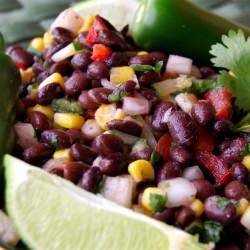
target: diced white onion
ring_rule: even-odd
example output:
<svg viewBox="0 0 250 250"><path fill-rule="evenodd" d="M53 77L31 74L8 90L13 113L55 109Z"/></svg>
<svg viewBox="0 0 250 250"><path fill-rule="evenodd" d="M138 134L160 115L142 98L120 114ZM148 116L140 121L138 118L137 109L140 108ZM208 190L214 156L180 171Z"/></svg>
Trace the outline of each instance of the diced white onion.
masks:
<svg viewBox="0 0 250 250"><path fill-rule="evenodd" d="M170 55L167 62L166 67L166 71L169 72L173 72L175 73L188 75L191 73L192 67L192 59L176 55Z"/></svg>
<svg viewBox="0 0 250 250"><path fill-rule="evenodd" d="M51 59L55 62L57 62L61 61L65 59L81 52L83 50L75 50L75 48L73 44L74 43L71 43L69 44L65 47L60 50L54 54L53 54Z"/></svg>
<svg viewBox="0 0 250 250"><path fill-rule="evenodd" d="M70 8L68 8L59 14L53 23L52 22L51 29L58 27L61 27L71 31L73 34L77 34L83 24L83 20L74 9Z"/></svg>
<svg viewBox="0 0 250 250"><path fill-rule="evenodd" d="M135 115L141 115L148 114L150 109L150 104L148 100L142 97L123 97L123 104L122 108L123 110L126 114L134 116Z"/></svg>
<svg viewBox="0 0 250 250"><path fill-rule="evenodd" d="M101 85L106 88L109 89L113 90L117 87L116 86L105 78L104 78L102 79L101 80Z"/></svg>
<svg viewBox="0 0 250 250"><path fill-rule="evenodd" d="M197 97L193 94L189 93L181 93L177 95L176 94L175 100L178 106L185 112L190 114L193 104L194 104L198 101Z"/></svg>
<svg viewBox="0 0 250 250"><path fill-rule="evenodd" d="M195 198L196 193L197 191L192 183L186 179L181 177L171 179L162 181L158 184L159 188L163 189L165 191L167 199L167 207L171 207L186 206L190 205Z"/></svg>
<svg viewBox="0 0 250 250"><path fill-rule="evenodd" d="M35 131L32 125L33 124L27 123L17 122L14 126L15 133L17 137L17 144L21 146L24 149L28 148L34 144L35 143L37 143L37 140Z"/></svg>
<svg viewBox="0 0 250 250"><path fill-rule="evenodd" d="M100 165L100 161L103 159L102 156L98 156L97 159L96 157L92 164L92 166L94 166L99 167Z"/></svg>
<svg viewBox="0 0 250 250"><path fill-rule="evenodd" d="M201 78L202 76L200 70L197 66L193 65L192 64L191 75L197 79Z"/></svg>
<svg viewBox="0 0 250 250"><path fill-rule="evenodd" d="M172 106L171 108L168 109L164 114L161 121L163 123L167 123L171 114L172 114L173 110Z"/></svg>
<svg viewBox="0 0 250 250"><path fill-rule="evenodd" d="M243 226L249 230L250 230L250 206L249 206L242 216L240 222Z"/></svg>
<svg viewBox="0 0 250 250"><path fill-rule="evenodd" d="M67 159L63 158L59 158L57 159L51 159L46 162L42 167L45 171L49 172L53 172L53 170L59 170L63 171L64 169L67 165L69 161Z"/></svg>
<svg viewBox="0 0 250 250"><path fill-rule="evenodd" d="M197 179L203 179L204 177L204 176L200 168L198 168L200 167L196 165L194 166L188 167L184 169L182 176L183 177L191 181Z"/></svg>
<svg viewBox="0 0 250 250"><path fill-rule="evenodd" d="M102 130L98 124L94 119L90 119L92 120L87 120L82 127L81 130L84 137L85 138L88 140L91 140L98 136L98 135L102 134L103 131Z"/></svg>

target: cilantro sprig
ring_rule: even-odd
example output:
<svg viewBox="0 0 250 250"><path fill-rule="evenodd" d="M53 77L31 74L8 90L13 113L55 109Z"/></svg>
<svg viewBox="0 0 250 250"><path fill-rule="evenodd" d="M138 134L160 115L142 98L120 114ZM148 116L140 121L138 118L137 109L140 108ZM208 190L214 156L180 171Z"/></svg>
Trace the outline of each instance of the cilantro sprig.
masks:
<svg viewBox="0 0 250 250"><path fill-rule="evenodd" d="M249 68L250 62L250 38L245 38L243 31L239 30L237 31L230 30L228 35L222 35L222 43L218 43L212 46L210 53L214 56L211 60L214 64L214 66L221 68L226 69L221 71L218 77L218 82L224 86L228 88L235 98L235 105L239 108L246 111L250 110L250 86L249 88L250 80Z"/></svg>

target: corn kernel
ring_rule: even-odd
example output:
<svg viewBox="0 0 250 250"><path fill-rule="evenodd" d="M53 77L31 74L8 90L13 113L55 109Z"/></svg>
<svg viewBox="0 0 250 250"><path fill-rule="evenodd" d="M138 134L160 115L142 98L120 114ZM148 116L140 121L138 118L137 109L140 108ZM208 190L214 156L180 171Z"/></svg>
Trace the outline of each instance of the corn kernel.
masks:
<svg viewBox="0 0 250 250"><path fill-rule="evenodd" d="M43 38L43 42L45 47L49 45L53 42L53 38L51 34L49 32L45 32Z"/></svg>
<svg viewBox="0 0 250 250"><path fill-rule="evenodd" d="M96 110L95 115L95 119L99 126L104 130L106 130L106 124L110 121L114 119L120 119L124 116L121 110L117 109L115 104L103 104Z"/></svg>
<svg viewBox="0 0 250 250"><path fill-rule="evenodd" d="M127 81L131 79L135 74L133 68L127 66L124 66L120 67L115 67L111 68L110 77L110 81L115 84L119 84Z"/></svg>
<svg viewBox="0 0 250 250"><path fill-rule="evenodd" d="M152 165L149 161L144 160L140 159L142 160L137 160L129 164L128 169L129 174L131 175L136 182L140 182L150 180L154 180L155 174L154 169Z"/></svg>
<svg viewBox="0 0 250 250"><path fill-rule="evenodd" d="M242 163L250 172L250 154L249 154L245 156L244 157L242 161Z"/></svg>
<svg viewBox="0 0 250 250"><path fill-rule="evenodd" d="M117 109L115 115L115 119L123 120L126 116L126 115L122 109Z"/></svg>
<svg viewBox="0 0 250 250"><path fill-rule="evenodd" d="M54 116L54 120L55 124L56 124L64 128L69 128L67 129L74 128L79 129L83 126L84 122L84 118L81 116L77 114L67 113L55 113Z"/></svg>
<svg viewBox="0 0 250 250"><path fill-rule="evenodd" d="M63 89L64 85L64 79L61 74L60 74L56 72L57 73L54 73L48 77L39 85L39 89L41 89L46 86L52 83L56 83L60 84L60 85Z"/></svg>
<svg viewBox="0 0 250 250"><path fill-rule="evenodd" d="M151 217L152 216L152 212L147 209L141 205L135 204L137 205L133 205L132 207L132 210L138 213L143 214L144 214Z"/></svg>
<svg viewBox="0 0 250 250"><path fill-rule="evenodd" d="M20 70L21 77L22 81L23 84L27 84L31 82L32 78L34 75L33 69L31 67L25 70Z"/></svg>
<svg viewBox="0 0 250 250"><path fill-rule="evenodd" d="M196 199L191 203L190 207L193 211L195 213L196 217L199 217L203 214L204 210L204 206L201 200L197 199Z"/></svg>
<svg viewBox="0 0 250 250"><path fill-rule="evenodd" d="M143 206L149 210L151 211L153 210L151 202L151 195L158 195L162 197L163 199L167 199L166 198L165 194L163 190L157 187L149 187L145 189L142 195L142 199L141 201Z"/></svg>
<svg viewBox="0 0 250 250"><path fill-rule="evenodd" d="M48 117L49 119L53 119L54 113L51 107L49 106L43 106L38 104L36 105L31 109L34 111L38 111L42 113Z"/></svg>
<svg viewBox="0 0 250 250"><path fill-rule="evenodd" d="M31 47L39 51L42 51L44 48L44 42L42 37L38 37L33 39L32 40L30 44Z"/></svg>
<svg viewBox="0 0 250 250"><path fill-rule="evenodd" d="M87 15L86 19L85 19L81 28L79 31L79 33L81 32L85 32L89 31L89 30L93 23L95 18L95 16L91 15Z"/></svg>
<svg viewBox="0 0 250 250"><path fill-rule="evenodd" d="M53 159L55 159L64 158L68 160L72 160L72 156L71 155L69 147L68 149L63 149L55 151L53 155Z"/></svg>
<svg viewBox="0 0 250 250"><path fill-rule="evenodd" d="M138 56L143 55L147 55L149 53L146 51L139 51L137 54Z"/></svg>
<svg viewBox="0 0 250 250"><path fill-rule="evenodd" d="M247 208L248 208L249 204L250 204L248 200L244 198L240 199L237 203L236 209L237 213L237 215L243 215Z"/></svg>

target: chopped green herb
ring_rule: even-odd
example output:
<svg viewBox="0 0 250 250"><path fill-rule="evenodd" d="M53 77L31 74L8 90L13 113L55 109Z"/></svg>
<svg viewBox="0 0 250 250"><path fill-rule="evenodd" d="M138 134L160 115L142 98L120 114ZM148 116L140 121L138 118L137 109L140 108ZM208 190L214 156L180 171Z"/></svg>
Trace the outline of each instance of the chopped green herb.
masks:
<svg viewBox="0 0 250 250"><path fill-rule="evenodd" d="M155 65L155 66L150 65L136 64L135 64L131 66L135 71L140 72L149 71L151 70L156 72L160 72L162 68L163 64L163 61L158 61Z"/></svg>
<svg viewBox="0 0 250 250"><path fill-rule="evenodd" d="M250 132L250 125L248 124L249 125L244 125L240 127L237 127L232 130L235 132Z"/></svg>
<svg viewBox="0 0 250 250"><path fill-rule="evenodd" d="M150 163L153 165L157 163L160 159L161 158L160 154L156 151L154 150L151 154L150 159Z"/></svg>
<svg viewBox="0 0 250 250"><path fill-rule="evenodd" d="M199 235L201 234L203 230L203 226L201 222L197 221L195 221L189 225L185 228L185 231L193 235Z"/></svg>
<svg viewBox="0 0 250 250"><path fill-rule="evenodd" d="M203 224L203 230L202 237L202 241L206 243L211 242L211 241L216 243L220 241L221 233L223 230L223 226L220 224L216 222L212 221L205 221Z"/></svg>
<svg viewBox="0 0 250 250"><path fill-rule="evenodd" d="M250 113L249 113L243 117L240 122L237 123L236 127L240 127L249 123L250 123Z"/></svg>
<svg viewBox="0 0 250 250"><path fill-rule="evenodd" d="M54 136L51 138L51 142L50 142L52 147L56 149L58 148L58 143L57 138L58 137Z"/></svg>
<svg viewBox="0 0 250 250"><path fill-rule="evenodd" d="M166 197L163 196L158 194L153 194L151 193L149 198L150 200L150 206L152 210L153 214L154 213L161 211L162 211L166 204Z"/></svg>
<svg viewBox="0 0 250 250"><path fill-rule="evenodd" d="M223 210L230 204L230 200L224 197L223 197L219 199L218 198L217 205L218 207Z"/></svg>
<svg viewBox="0 0 250 250"><path fill-rule="evenodd" d="M116 102L121 101L124 96L128 96L129 94L129 93L123 90L119 91L121 92L115 93L111 93L108 97L109 101L112 102Z"/></svg>
<svg viewBox="0 0 250 250"><path fill-rule="evenodd" d="M239 200L234 203L234 204L236 208L240 208L241 204Z"/></svg>
<svg viewBox="0 0 250 250"><path fill-rule="evenodd" d="M246 155L250 153L250 143L249 143L244 147L242 148L240 152L241 156L242 156Z"/></svg>
<svg viewBox="0 0 250 250"><path fill-rule="evenodd" d="M83 47L81 43L77 41L75 41L72 43L75 50L75 51L79 51L83 49Z"/></svg>
<svg viewBox="0 0 250 250"><path fill-rule="evenodd" d="M72 101L72 102L62 98L63 99L57 99L52 101L52 108L54 112L65 113L71 113L83 115L84 111L81 107L79 103L80 102Z"/></svg>
<svg viewBox="0 0 250 250"><path fill-rule="evenodd" d="M104 187L105 183L104 180L101 180L98 184L98 191L101 192Z"/></svg>
<svg viewBox="0 0 250 250"><path fill-rule="evenodd" d="M43 65L44 69L49 69L50 65L49 63L45 61Z"/></svg>

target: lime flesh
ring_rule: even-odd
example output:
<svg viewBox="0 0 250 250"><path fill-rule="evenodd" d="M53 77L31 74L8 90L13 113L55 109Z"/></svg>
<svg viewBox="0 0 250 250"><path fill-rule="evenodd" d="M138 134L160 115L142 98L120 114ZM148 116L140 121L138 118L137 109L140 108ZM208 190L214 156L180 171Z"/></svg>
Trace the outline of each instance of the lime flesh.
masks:
<svg viewBox="0 0 250 250"><path fill-rule="evenodd" d="M196 237L190 235L185 232L119 206L101 197L85 191L71 183L59 177L51 175L40 169L29 165L22 161L6 154L4 161L7 184L6 198L7 210L19 233L26 244L33 250L146 250L198 250L207 249L207 245L199 243Z"/></svg>

